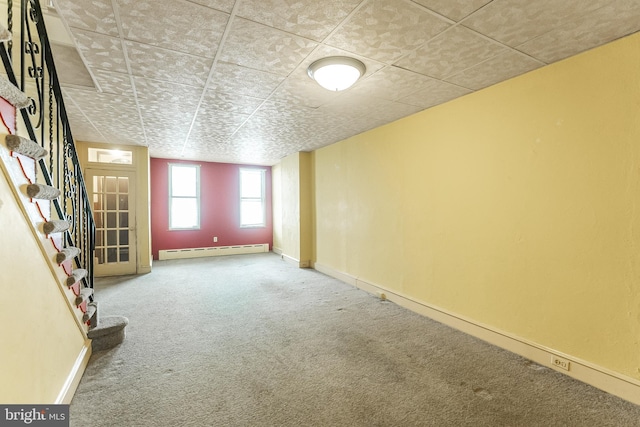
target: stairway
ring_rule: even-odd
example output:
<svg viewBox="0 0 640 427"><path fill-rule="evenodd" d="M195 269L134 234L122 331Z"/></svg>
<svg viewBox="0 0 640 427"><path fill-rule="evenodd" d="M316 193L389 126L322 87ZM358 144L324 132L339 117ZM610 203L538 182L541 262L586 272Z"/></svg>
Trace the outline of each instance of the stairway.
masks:
<svg viewBox="0 0 640 427"><path fill-rule="evenodd" d="M0 75L0 133L3 124L6 135L0 146L0 180L3 171L42 250L42 254L34 254L46 258L63 293L80 329L90 339L93 351L105 350L122 342L128 320L121 316L109 316L99 320L97 303L94 299L93 280L93 252L95 228L88 198L65 110L43 20L31 20L28 24L34 26L41 38L27 41L25 46L31 53L32 67L12 63L11 43L18 40L9 30L0 25L0 54L7 75ZM36 16L42 14L37 3L25 3ZM32 78L25 83L25 72ZM45 113L48 109L48 124ZM22 81L20 90L18 80Z"/></svg>

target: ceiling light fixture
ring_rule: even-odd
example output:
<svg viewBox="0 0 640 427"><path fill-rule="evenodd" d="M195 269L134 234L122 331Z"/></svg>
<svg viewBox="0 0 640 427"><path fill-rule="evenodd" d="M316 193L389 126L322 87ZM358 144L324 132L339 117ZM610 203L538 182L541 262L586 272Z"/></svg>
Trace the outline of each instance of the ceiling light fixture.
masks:
<svg viewBox="0 0 640 427"><path fill-rule="evenodd" d="M364 75L366 69L364 64L360 61L354 58L339 56L333 56L320 59L314 62L309 66L307 71L308 75L324 88L333 91L339 91L344 90L352 86L358 79Z"/></svg>

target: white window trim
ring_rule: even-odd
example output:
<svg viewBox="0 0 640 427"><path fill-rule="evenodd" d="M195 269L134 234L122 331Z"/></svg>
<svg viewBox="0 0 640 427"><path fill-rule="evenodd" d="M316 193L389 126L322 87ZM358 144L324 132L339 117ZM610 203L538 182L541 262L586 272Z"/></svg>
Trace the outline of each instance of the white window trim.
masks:
<svg viewBox="0 0 640 427"><path fill-rule="evenodd" d="M199 230L201 227L201 210L200 177L200 165L179 163L169 163L168 184L168 208L169 212L168 221L168 226L169 230ZM184 228L182 227L172 227L172 214L171 203L174 197L172 194L172 171L174 166L179 167L193 167L196 171L196 197L195 195L197 210L197 222L196 226ZM175 196L175 198L192 198L194 197Z"/></svg>
<svg viewBox="0 0 640 427"><path fill-rule="evenodd" d="M238 176L239 182L239 220L240 228L266 228L266 222L266 169L248 168L240 168L239 177ZM260 198L250 197L242 197L242 175L243 171L261 172L262 177L261 182L262 180L261 196ZM260 200L262 207L262 224L250 224L246 225L242 224L242 200Z"/></svg>

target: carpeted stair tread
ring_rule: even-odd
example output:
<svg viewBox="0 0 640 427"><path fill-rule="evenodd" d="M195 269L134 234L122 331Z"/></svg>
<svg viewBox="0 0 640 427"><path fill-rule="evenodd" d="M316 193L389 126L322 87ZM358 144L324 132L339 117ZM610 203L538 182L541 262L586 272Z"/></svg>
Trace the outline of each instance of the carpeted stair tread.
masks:
<svg viewBox="0 0 640 427"><path fill-rule="evenodd" d="M77 306L88 300L93 294L94 290L91 288L82 288L79 293L80 294L76 296L75 302L76 306Z"/></svg>
<svg viewBox="0 0 640 427"><path fill-rule="evenodd" d="M26 192L29 197L34 199L47 200L52 200L58 198L61 194L60 190L56 188L51 186L38 183L29 184L26 188Z"/></svg>
<svg viewBox="0 0 640 427"><path fill-rule="evenodd" d="M123 316L105 316L100 318L98 324L95 328L89 330L88 336L92 341L92 351L94 352L111 349L124 341L126 333L125 328L128 323L128 319Z"/></svg>
<svg viewBox="0 0 640 427"><path fill-rule="evenodd" d="M129 322L127 318L123 316L105 316L100 318L99 324L88 332L88 337L92 339L98 338L107 335L114 333L123 329L127 326Z"/></svg>
<svg viewBox="0 0 640 427"><path fill-rule="evenodd" d="M28 139L17 135L8 135L4 138L8 149L34 159L39 160L47 155L47 151L42 147L38 143Z"/></svg>
<svg viewBox="0 0 640 427"><path fill-rule="evenodd" d="M48 235L50 234L67 231L70 227L69 222L64 220L54 220L43 223L43 232Z"/></svg>
<svg viewBox="0 0 640 427"><path fill-rule="evenodd" d="M88 276L88 271L85 269L76 269L67 277L66 281L66 285L70 287L71 286Z"/></svg>
<svg viewBox="0 0 640 427"><path fill-rule="evenodd" d="M80 254L80 249L79 249L75 247L68 247L61 250L61 251L56 254L56 264L60 264L65 261L74 258Z"/></svg>
<svg viewBox="0 0 640 427"><path fill-rule="evenodd" d="M31 103L30 98L22 91L13 84L4 76L0 76L0 96L6 100L10 103L15 107L21 109L28 107ZM3 29L0 32L0 37L2 38L11 37L9 32Z"/></svg>

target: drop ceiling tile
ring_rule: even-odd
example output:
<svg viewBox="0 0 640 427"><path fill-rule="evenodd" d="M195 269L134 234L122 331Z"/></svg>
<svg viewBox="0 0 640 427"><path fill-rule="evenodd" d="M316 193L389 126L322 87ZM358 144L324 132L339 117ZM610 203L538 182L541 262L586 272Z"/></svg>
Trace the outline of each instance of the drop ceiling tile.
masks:
<svg viewBox="0 0 640 427"><path fill-rule="evenodd" d="M119 38L90 32L83 30L76 29L72 31L79 51L84 58L90 70L99 69L123 73L127 73L126 63L120 39Z"/></svg>
<svg viewBox="0 0 640 427"><path fill-rule="evenodd" d="M518 49L545 62L550 63L560 60L614 40L638 30L640 19L640 1L614 1L578 19L566 22L562 27L544 34L518 47Z"/></svg>
<svg viewBox="0 0 640 427"><path fill-rule="evenodd" d="M75 47L59 44L51 42L50 46L55 59L56 69L59 80L61 85L69 84L78 86L82 86L90 88L95 88L93 80L85 66Z"/></svg>
<svg viewBox="0 0 640 427"><path fill-rule="evenodd" d="M234 4L237 0L189 0L189 2L198 4L212 8L221 11L228 13L232 11Z"/></svg>
<svg viewBox="0 0 640 427"><path fill-rule="evenodd" d="M163 81L139 77L134 77L134 82L138 99L144 101L160 106L170 107L176 104L180 109L189 110L195 110L201 97L202 92L201 88L169 81Z"/></svg>
<svg viewBox="0 0 640 427"><path fill-rule="evenodd" d="M225 28L229 15L197 4L179 0L160 2L156 0L117 0L119 7L119 14L125 39L199 56L213 58Z"/></svg>
<svg viewBox="0 0 640 427"><path fill-rule="evenodd" d="M208 87L213 90L230 92L262 99L266 99L273 91L284 79L285 77L274 74L224 62L217 62L214 70L213 75Z"/></svg>
<svg viewBox="0 0 640 427"><path fill-rule="evenodd" d="M400 60L396 65L422 74L440 79L452 74L473 66L496 55L506 52L508 48L479 35L465 27L454 27L443 32Z"/></svg>
<svg viewBox="0 0 640 427"><path fill-rule="evenodd" d="M101 91L107 93L122 95L133 96L133 90L130 76L127 74L96 69L93 72L95 79Z"/></svg>
<svg viewBox="0 0 640 427"><path fill-rule="evenodd" d="M203 139L207 140L213 136L217 138L228 138L242 126L249 117L248 115L223 111L200 110L197 116L191 133L189 139L191 144L199 139Z"/></svg>
<svg viewBox="0 0 640 427"><path fill-rule="evenodd" d="M329 45L386 63L391 63L410 52L449 26L448 22L435 16L414 4L402 1L392 0L373 0L365 5L359 10L338 30L324 42Z"/></svg>
<svg viewBox="0 0 640 427"><path fill-rule="evenodd" d="M331 102L325 104L318 109L325 114L342 117L348 120L358 117L365 117L377 108L376 105L380 100L367 94L353 94L349 96L344 96L337 98Z"/></svg>
<svg viewBox="0 0 640 427"><path fill-rule="evenodd" d="M432 79L423 75L401 68L393 66L387 66L359 82L350 91L352 94L369 95L386 100L395 101L419 90Z"/></svg>
<svg viewBox="0 0 640 427"><path fill-rule="evenodd" d="M71 133L75 141L107 142L104 138L92 124L87 119L80 108L78 108L70 94L63 89L63 96L65 100L65 107L71 128Z"/></svg>
<svg viewBox="0 0 640 427"><path fill-rule="evenodd" d="M562 26L567 21L581 16L599 8L608 3L608 0L596 0L585 2L578 2L562 0L539 0L533 1L511 0L494 0L493 2L477 12L464 21L463 25L473 29L494 39L513 47L520 45L532 39Z"/></svg>
<svg viewBox="0 0 640 427"><path fill-rule="evenodd" d="M325 103L330 101L334 98L340 95L323 88L313 80L307 76L306 72L297 72L286 79L283 83L273 94L270 99L284 103L290 103L295 106L315 108Z"/></svg>
<svg viewBox="0 0 640 427"><path fill-rule="evenodd" d="M72 97L77 107L81 109L88 119L110 143L129 143L139 145L144 144L144 135L142 125L135 101L132 97L105 93L99 93L82 89L66 88L65 92Z"/></svg>
<svg viewBox="0 0 640 427"><path fill-rule="evenodd" d="M431 79L430 81L423 85L417 91L397 100L401 102L426 108L441 104L472 92L471 90L464 88L439 80Z"/></svg>
<svg viewBox="0 0 640 427"><path fill-rule="evenodd" d="M59 14L63 17L70 27L82 29L107 35L118 36L118 30L111 0L56 0L57 10Z"/></svg>
<svg viewBox="0 0 640 427"><path fill-rule="evenodd" d="M318 44L310 40L289 33L240 18L235 18L221 53L221 60L250 68L285 76L289 74L312 50Z"/></svg>
<svg viewBox="0 0 640 427"><path fill-rule="evenodd" d="M544 64L520 53L509 51L505 53L492 58L471 68L449 77L444 80L468 89L477 90L528 72L545 65Z"/></svg>
<svg viewBox="0 0 640 427"><path fill-rule="evenodd" d="M266 0L262 1L241 2L238 11L238 16L292 33L318 41L322 41L332 30L336 26L354 10L361 0L339 0L328 2L313 0Z"/></svg>
<svg viewBox="0 0 640 427"><path fill-rule="evenodd" d="M262 99L222 91L208 90L205 94L200 108L210 111L223 111L248 115L252 114L262 103Z"/></svg>
<svg viewBox="0 0 640 427"><path fill-rule="evenodd" d="M139 43L126 41L127 54L131 62L132 73L136 76L185 84L199 87L203 87L208 76L213 60Z"/></svg>
<svg viewBox="0 0 640 427"><path fill-rule="evenodd" d="M476 11L491 1L492 0L413 0L413 1L455 21L459 21Z"/></svg>
<svg viewBox="0 0 640 427"><path fill-rule="evenodd" d="M141 108L142 116L142 120L145 126L146 138L150 145L169 143L174 144L183 144L186 139L192 117L192 115L181 111L161 112L157 111L148 111L144 108Z"/></svg>

